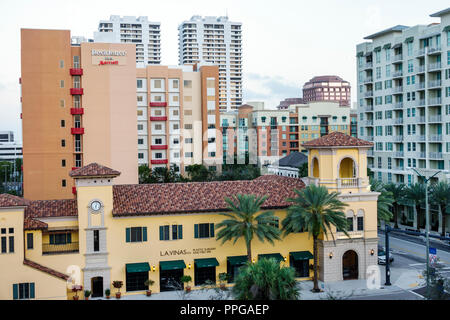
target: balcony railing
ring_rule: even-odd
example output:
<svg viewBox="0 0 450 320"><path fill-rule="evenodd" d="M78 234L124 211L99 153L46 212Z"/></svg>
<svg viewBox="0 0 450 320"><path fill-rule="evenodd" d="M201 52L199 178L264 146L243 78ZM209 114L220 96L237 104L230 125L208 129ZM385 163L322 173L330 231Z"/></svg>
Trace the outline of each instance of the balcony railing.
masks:
<svg viewBox="0 0 450 320"><path fill-rule="evenodd" d="M428 52L427 52L430 56L430 54L434 54L439 52L441 51L441 47L435 46L437 47L428 47Z"/></svg>
<svg viewBox="0 0 450 320"><path fill-rule="evenodd" d="M442 116L440 115L432 115L434 116L429 116L428 121L431 122L441 122L442 120Z"/></svg>
<svg viewBox="0 0 450 320"><path fill-rule="evenodd" d="M443 153L441 152L429 152L429 158L434 159L442 159L443 157Z"/></svg>
<svg viewBox="0 0 450 320"><path fill-rule="evenodd" d="M403 124L403 118L395 118L394 120L394 124Z"/></svg>
<svg viewBox="0 0 450 320"><path fill-rule="evenodd" d="M166 159L158 159L156 160L151 160L151 164L167 164L168 162L168 160Z"/></svg>
<svg viewBox="0 0 450 320"><path fill-rule="evenodd" d="M333 188L360 188L367 187L368 185L368 179L360 178L348 178L326 179L321 179L312 177L308 177L306 181L307 181L308 184L314 184L318 186L325 186Z"/></svg>
<svg viewBox="0 0 450 320"><path fill-rule="evenodd" d="M367 153L368 156L373 156L374 155L374 151L372 150L368 150Z"/></svg>
<svg viewBox="0 0 450 320"><path fill-rule="evenodd" d="M442 141L442 135L429 135L429 141L433 142L437 142Z"/></svg>
<svg viewBox="0 0 450 320"><path fill-rule="evenodd" d="M401 76L403 76L403 72L401 71L397 71L393 73L393 78L403 77Z"/></svg>
<svg viewBox="0 0 450 320"><path fill-rule="evenodd" d="M365 111L373 111L373 105L370 105L365 107Z"/></svg>
<svg viewBox="0 0 450 320"><path fill-rule="evenodd" d="M396 86L398 87L394 87L393 92L396 93L402 93L403 91L403 86Z"/></svg>
<svg viewBox="0 0 450 320"><path fill-rule="evenodd" d="M167 102L150 102L149 106L152 107L165 107L167 106Z"/></svg>
<svg viewBox="0 0 450 320"><path fill-rule="evenodd" d="M365 123L366 126L373 126L373 120L366 120Z"/></svg>
<svg viewBox="0 0 450 320"><path fill-rule="evenodd" d="M83 88L71 88L70 90L70 94L73 95L83 95Z"/></svg>
<svg viewBox="0 0 450 320"><path fill-rule="evenodd" d="M421 158L426 158L426 152L419 152L419 153L418 157Z"/></svg>
<svg viewBox="0 0 450 320"><path fill-rule="evenodd" d="M393 107L395 108L393 109L402 109L403 107L403 102L396 102L398 103L394 103Z"/></svg>
<svg viewBox="0 0 450 320"><path fill-rule="evenodd" d="M440 87L442 84L441 80L435 80L433 81L429 81L428 84L428 88Z"/></svg>
<svg viewBox="0 0 450 320"><path fill-rule="evenodd" d="M75 76L79 76L83 75L83 69L81 68L71 68L70 71L70 75Z"/></svg>
<svg viewBox="0 0 450 320"><path fill-rule="evenodd" d="M368 91L367 92L366 91L364 95L366 96L364 97L372 97L373 95L373 91Z"/></svg>
<svg viewBox="0 0 450 320"><path fill-rule="evenodd" d="M418 137L417 135L417 140L420 141L426 141L426 136L424 135L419 135Z"/></svg>
<svg viewBox="0 0 450 320"><path fill-rule="evenodd" d="M404 152L402 151L398 151L394 153L394 157L404 157Z"/></svg>
<svg viewBox="0 0 450 320"><path fill-rule="evenodd" d="M364 79L364 83L369 83L373 82L373 77L367 77Z"/></svg>
<svg viewBox="0 0 450 320"><path fill-rule="evenodd" d="M168 148L168 146L166 145L151 145L151 149L154 150L163 150Z"/></svg>
<svg viewBox="0 0 450 320"><path fill-rule="evenodd" d="M417 73L424 73L425 71L425 65L420 65L422 66L418 66L417 69Z"/></svg>
<svg viewBox="0 0 450 320"><path fill-rule="evenodd" d="M84 108L71 108L70 111L71 111L71 115L80 115L84 114Z"/></svg>
<svg viewBox="0 0 450 320"><path fill-rule="evenodd" d="M398 136L394 136L393 139L395 142L402 142L403 140L403 135L396 135Z"/></svg>
<svg viewBox="0 0 450 320"><path fill-rule="evenodd" d="M402 60L403 60L402 54L398 54L393 57L393 62L398 62Z"/></svg>
<svg viewBox="0 0 450 320"><path fill-rule="evenodd" d="M151 116L150 119L152 121L165 121L167 120L167 116Z"/></svg>
<svg viewBox="0 0 450 320"><path fill-rule="evenodd" d="M58 254L71 253L75 253L79 252L79 243L77 242L71 242L73 243L61 244L55 244L43 243L42 246L42 254L48 255L49 254Z"/></svg>
<svg viewBox="0 0 450 320"><path fill-rule="evenodd" d="M84 128L71 128L71 134L75 135L78 134L84 134Z"/></svg>
<svg viewBox="0 0 450 320"><path fill-rule="evenodd" d="M425 99L419 99L417 103L419 106L425 106Z"/></svg>
<svg viewBox="0 0 450 320"><path fill-rule="evenodd" d="M439 62L435 62L437 63L430 63L428 66L428 71L433 71L441 69L441 63Z"/></svg>
<svg viewBox="0 0 450 320"><path fill-rule="evenodd" d="M435 98L429 98L428 103L428 105L438 105L442 104L442 99L439 97Z"/></svg>
<svg viewBox="0 0 450 320"><path fill-rule="evenodd" d="M364 69L369 69L373 67L373 63L371 62L369 62L364 65Z"/></svg>

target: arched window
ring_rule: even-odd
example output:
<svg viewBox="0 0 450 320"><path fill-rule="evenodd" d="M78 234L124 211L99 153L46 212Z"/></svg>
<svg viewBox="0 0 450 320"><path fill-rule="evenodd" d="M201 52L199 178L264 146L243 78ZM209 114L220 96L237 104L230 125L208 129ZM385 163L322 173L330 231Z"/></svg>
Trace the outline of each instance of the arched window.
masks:
<svg viewBox="0 0 450 320"><path fill-rule="evenodd" d="M352 158L347 157L343 159L342 159L339 165L339 177L342 178L355 178L356 176L356 166Z"/></svg>
<svg viewBox="0 0 450 320"><path fill-rule="evenodd" d="M314 158L312 162L312 176L316 178L319 178L319 166L318 159L316 158Z"/></svg>

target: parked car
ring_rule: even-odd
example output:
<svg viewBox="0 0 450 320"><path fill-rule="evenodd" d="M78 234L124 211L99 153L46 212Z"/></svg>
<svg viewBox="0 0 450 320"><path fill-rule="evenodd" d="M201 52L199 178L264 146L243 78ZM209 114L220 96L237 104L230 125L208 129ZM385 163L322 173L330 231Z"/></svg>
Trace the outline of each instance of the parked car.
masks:
<svg viewBox="0 0 450 320"><path fill-rule="evenodd" d="M378 246L378 264L383 265L387 264L386 263L386 255L385 248L381 246ZM392 263L394 260L392 251L390 250L389 258L389 262Z"/></svg>

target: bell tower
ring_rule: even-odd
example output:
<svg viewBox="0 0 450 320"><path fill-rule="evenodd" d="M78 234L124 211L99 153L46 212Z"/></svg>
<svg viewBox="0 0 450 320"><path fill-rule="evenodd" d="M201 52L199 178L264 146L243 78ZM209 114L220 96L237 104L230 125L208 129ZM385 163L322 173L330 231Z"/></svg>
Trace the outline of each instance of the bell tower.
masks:
<svg viewBox="0 0 450 320"><path fill-rule="evenodd" d="M335 228L331 229L332 234L328 234L328 238L323 235L319 243L319 272L321 281L336 281L350 279L365 279L377 266L377 200L379 193L370 191L369 179L367 175L367 150L372 147L373 143L353 137L340 132L334 132L330 134L303 144L308 151L308 177L304 179L307 185L312 184L319 186L324 186L331 192L338 192L340 200L348 205L345 209L345 213L349 226L348 231L350 238Z"/></svg>

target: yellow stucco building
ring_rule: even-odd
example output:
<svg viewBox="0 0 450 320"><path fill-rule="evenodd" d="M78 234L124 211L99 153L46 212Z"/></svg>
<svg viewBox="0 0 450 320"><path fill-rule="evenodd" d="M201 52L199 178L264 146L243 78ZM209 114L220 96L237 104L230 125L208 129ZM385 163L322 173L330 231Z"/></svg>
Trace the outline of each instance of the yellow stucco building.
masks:
<svg viewBox="0 0 450 320"><path fill-rule="evenodd" d="M115 185L114 180L121 172L93 163L71 172L77 187L76 199L31 201L5 194L0 195L0 270L0 299L71 299L73 295L70 289L74 282L82 285L84 290L91 290L94 297L103 297L106 289L111 289L111 296L118 290L112 287L112 281L123 281L122 295L142 294L146 291L145 280L150 279L156 281L150 289L154 292L173 290L178 286L180 275L191 275L193 289L197 288L207 280L218 281L220 273L228 273L230 286L242 263L246 262L246 249L244 241L222 243L215 239L215 225L225 218L219 214L227 210L224 198L239 193L246 194L269 195L261 210L272 210L281 222L285 217L289 204L285 199L295 196L294 189L304 188L305 184L301 179L276 176L264 176L251 181L234 181L133 185ZM339 133L334 133L304 144L309 150L310 176L304 182L325 185L332 190L341 191L341 199L349 204L346 213L353 229L350 239L332 229L336 242L322 238L319 247L320 280L327 281L366 277L367 266L377 264L376 203L378 194L370 192L366 172L366 150L370 147L370 143ZM258 260L268 255L276 258L284 265L294 267L299 280L312 279L313 240L305 233L294 233L271 245L255 239L252 243L253 259Z"/></svg>

